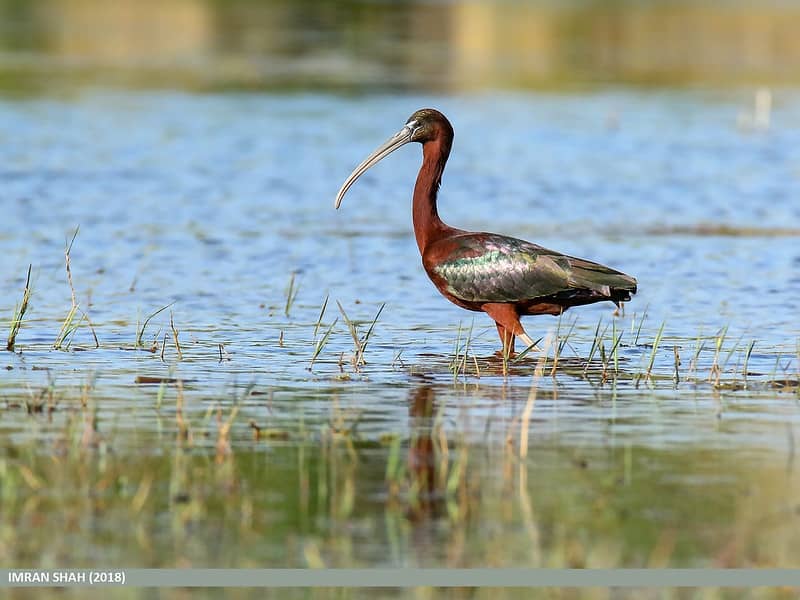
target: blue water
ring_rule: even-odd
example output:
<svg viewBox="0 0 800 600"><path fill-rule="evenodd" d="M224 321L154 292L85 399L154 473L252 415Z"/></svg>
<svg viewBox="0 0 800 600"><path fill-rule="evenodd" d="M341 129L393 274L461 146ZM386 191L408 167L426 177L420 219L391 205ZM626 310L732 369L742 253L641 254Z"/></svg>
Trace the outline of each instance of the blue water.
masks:
<svg viewBox="0 0 800 600"><path fill-rule="evenodd" d="M714 335L726 326L727 379L740 379L746 345L756 339L748 369L766 380L796 373L800 251L800 98L795 91L777 91L768 130L743 127L752 103L751 93L598 91L590 93L492 93L445 97L145 93L95 91L64 97L0 101L0 175L4 215L0 224L0 305L7 320L20 296L28 263L34 265L32 303L16 345L21 354L3 356L7 391L50 382L78 387L91 374L109 394L152 398L154 387L133 385L137 375L191 379L196 395L222 396L250 382L264 389L335 390L354 396L385 425L391 421L386 406L404 405L410 379L420 372L443 384L453 381L448 367L457 338L473 327L470 353L487 360L500 345L486 315L467 313L441 298L423 273L410 224L410 196L421 155L418 146L405 147L366 174L349 192L339 212L333 209L334 194L354 166L420 107L434 105L450 117L457 133L440 196L440 214L454 226L516 235L566 253L597 260L638 277L640 291L613 327L624 335L620 350L623 369L635 374L646 369L656 331L664 321L664 341L653 370L669 378L674 366L673 345L678 347L685 370L700 337L707 339L697 370L707 374L713 359ZM87 326L76 330L67 353L50 350L71 302L64 267L64 247L79 225L70 260L78 301L92 321L102 347L96 350ZM577 318L567 354L587 358L598 321L613 322L611 304L572 309L562 317L562 332ZM364 331L382 303L386 303L367 348L367 364L357 371L349 364L354 347L336 300ZM158 352L133 351L139 327L151 312L172 303L146 327L144 345L158 344ZM534 340L553 332L558 319L543 317L524 320ZM160 358L171 309L186 357L179 362L170 336ZM533 363L511 378L519 398L526 398ZM563 375L561 382L583 399L595 393L583 382ZM339 318L313 369L309 370L314 343ZM286 290L293 272L299 290L286 317ZM483 374L481 385L508 385L497 371ZM701 228L725 226L738 235L703 235ZM315 324L326 295L331 299L315 337ZM637 344L633 341L644 311L648 313Z"/></svg>
<svg viewBox="0 0 800 600"><path fill-rule="evenodd" d="M3 485L17 491L3 495L8 562L55 560L63 565L238 566L308 566L316 549L327 566L647 566L674 530L677 543L665 551L670 566L792 566L797 537L785 524L795 517L794 439L800 417L797 400L800 276L800 94L778 89L768 129L750 128L751 92L615 90L573 93L493 93L451 96L208 94L89 90L75 95L0 100L0 327L4 335L32 264L32 300L13 352L0 355L0 421ZM609 265L638 277L639 292L618 317L609 303L572 309L560 318L530 317L523 322L533 339L571 332L556 373L535 377L536 355L503 368L496 331L487 316L465 312L441 298L422 270L411 227L410 198L421 151L411 144L362 176L335 212L334 195L355 165L422 106L436 106L451 118L457 135L440 196L441 217L457 227L509 234ZM61 351L52 348L71 303L63 252L79 226L69 257L77 301L97 332L99 349L84 322ZM63 513L102 527L72 532L74 538L31 535L31 514L59 533ZM437 482L428 497L412 498L414 460L435 460ZM353 364L354 344L337 300L363 336L382 304L362 365ZM393 493L386 480L394 439L406 475ZM617 361L590 355L599 321L606 354L621 333ZM233 415L229 454L220 455L220 426ZM471 338L465 368L454 376L450 365ZM140 514L128 507L151 482L153 488ZM463 483L453 492L448 478L466 460ZM251 423L285 437L255 439ZM180 336L182 360L171 337L170 312ZM419 417L418 402L428 396L433 416ZM170 305L150 320L137 348L137 333L149 315ZM416 445L421 439L440 449L427 455ZM190 438L179 433L180 417L189 423ZM297 297L286 306L291 277ZM652 345L663 322L663 338L655 352ZM53 504L36 508L45 491ZM33 490L26 472L45 486ZM520 457L525 426L528 455ZM652 379L641 378L653 359Z"/></svg>

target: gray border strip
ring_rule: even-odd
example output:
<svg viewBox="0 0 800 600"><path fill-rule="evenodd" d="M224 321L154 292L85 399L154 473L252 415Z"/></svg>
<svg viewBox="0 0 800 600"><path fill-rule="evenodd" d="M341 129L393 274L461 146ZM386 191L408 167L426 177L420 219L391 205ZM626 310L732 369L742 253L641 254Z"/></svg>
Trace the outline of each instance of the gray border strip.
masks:
<svg viewBox="0 0 800 600"><path fill-rule="evenodd" d="M77 586L194 587L385 587L397 588L430 587L717 587L800 586L800 569L486 569L424 569L408 568L338 569L110 569L0 569L0 587L70 587ZM75 574L66 579L63 574Z"/></svg>

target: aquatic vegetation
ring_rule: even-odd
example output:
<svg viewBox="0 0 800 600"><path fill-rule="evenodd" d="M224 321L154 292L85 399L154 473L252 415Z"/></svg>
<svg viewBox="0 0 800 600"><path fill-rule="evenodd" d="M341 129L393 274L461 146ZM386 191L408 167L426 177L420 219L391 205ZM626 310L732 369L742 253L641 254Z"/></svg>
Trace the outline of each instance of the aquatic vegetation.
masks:
<svg viewBox="0 0 800 600"><path fill-rule="evenodd" d="M664 332L665 322L662 322L660 327L652 344L652 350L647 370L644 376L647 381L651 382L652 380L653 367L655 362L657 352ZM638 386L638 379L637 384Z"/></svg>
<svg viewBox="0 0 800 600"><path fill-rule="evenodd" d="M147 326L154 317L174 305L174 301L158 309L147 316L140 327L137 326L137 332L135 346L138 348L144 347L143 339ZM153 344L150 349L154 352L157 345L157 339L160 333L160 329L155 335Z"/></svg>
<svg viewBox="0 0 800 600"><path fill-rule="evenodd" d="M768 235L792 209L791 156L781 135L749 137L735 130L736 103L710 101L704 92L677 93L671 103L618 90L614 94L490 97L499 112L520 124L533 108L544 117L532 129L494 120L501 144L491 150L458 137L463 161L445 181L455 221L566 245L563 250L617 264L643 281L640 305L594 307L526 322L538 348L498 356L494 326L439 302L434 289L418 284L420 270L404 207L380 182L406 176L384 172L363 195L374 206L344 223L319 219L319 203L332 183L306 176L309 163L332 166L341 151L319 132L361 105L391 112L385 99L299 97L265 100L258 94L136 95L136 103L92 95L43 103L35 111L52 124L70 112L70 139L53 135L18 107L0 104L6 122L27 124L15 134L59 171L51 174L18 162L12 184L28 201L9 204L0 241L7 267L0 308L10 317L23 294L23 276L29 263L32 293L13 347L0 365L0 557L5 565L283 567L421 566L434 567L791 567L800 550L796 518L800 340L790 310L796 239ZM745 198L731 227L755 221L757 198L777 187L775 210L756 231L648 234L652 222L690 228L713 217L735 193ZM75 303L91 317L98 344L77 308L57 353L52 344L72 306L63 284L67 254ZM162 136L184 122L176 108L190 110L199 132L219 132L214 143L196 144L194 136ZM768 266L775 289L765 296L749 281L752 255ZM669 216L659 211L660 198L640 212L629 205L655 187L677 207ZM485 102L464 98L459 108L467 125L485 122ZM146 161L106 152L100 162L90 136L107 149L146 147ZM301 150L286 151L286 161L261 161L295 133ZM535 134L554 150L528 161L523 149ZM791 121L788 98L775 103L772 132ZM79 236L62 252L63 223L82 222ZM605 118L623 104L618 130L606 138ZM701 174L681 168L686 154L706 166ZM635 147L642 177L622 156ZM459 202L477 192L492 198L483 205ZM697 189L709 204L686 200L685 189ZM53 201L75 191L82 195L68 206ZM576 173L564 168L565 160L591 166ZM354 143L369 144L368 132L353 131ZM47 216L27 235L30 215ZM254 119L275 136L256 136ZM687 120L686 128L671 126L675 113ZM105 124L129 122L124 135ZM668 144L650 143L667 131Z"/></svg>
<svg viewBox="0 0 800 600"><path fill-rule="evenodd" d="M340 302L337 299L337 305L346 324L351 337L353 341L354 350L351 363L357 372L360 367L366 364L365 358L364 358L367 346L374 329L376 323L386 304L382 303L374 317L370 323L367 330L363 336L360 336L357 323L349 318Z"/></svg>
<svg viewBox="0 0 800 600"><path fill-rule="evenodd" d="M285 292L286 299L285 303L284 312L285 316L289 317L290 312L299 291L299 285L296 284L296 272L292 272Z"/></svg>
<svg viewBox="0 0 800 600"><path fill-rule="evenodd" d="M15 306L6 345L6 351L13 351L15 347L17 337L25 315L28 309L31 293L30 278L32 265L29 265L26 278L26 281L21 301Z"/></svg>
<svg viewBox="0 0 800 600"><path fill-rule="evenodd" d="M326 311L329 298L327 294L321 306L319 315L315 324L313 333L314 343L314 349L309 366L309 370L312 370L315 362L321 353L328 341L338 321L338 317L328 326L327 330L323 333L322 337L318 338L318 334Z"/></svg>
<svg viewBox="0 0 800 600"><path fill-rule="evenodd" d="M62 323L61 328L52 347L57 350L68 348L75 333L82 323L85 321L90 329L94 339L95 347L99 347L99 342L94 328L86 312L82 310L76 299L76 295L72 279L70 254L75 240L80 230L77 226L71 239L65 247L65 266L67 278L71 294L71 306L67 314ZM82 317L75 321L78 312Z"/></svg>
<svg viewBox="0 0 800 600"><path fill-rule="evenodd" d="M86 534L68 549L77 567L101 551L121 560L155 564L205 564L211 539L227 550L222 565L337 566L367 560L354 549L368 538L386 547L392 561L405 564L413 537L426 529L437 541L427 556L427 565L474 566L487 564L555 566L690 566L747 564L746 550L769 535L775 558L800 542L785 528L767 528L752 515L793 492L783 470L733 458L722 450L695 454L691 447L662 447L642 438L613 443L609 454L602 430L567 452L549 436L552 427L567 439L587 430L577 424L588 413L607 422L612 433L625 422L628 402L668 390L676 399L658 410L669 415L700 390L724 394L738 405L765 392L797 394L800 348L771 356L773 373L757 372L752 363L766 364L757 341L731 343L728 326L711 336L678 338L665 320L654 330L643 316L600 318L589 327L580 317L556 323L537 345L514 357L489 354L473 324L452 330L453 353L423 360L412 352L398 366L399 351L379 350L367 364L365 353L386 304L380 303L372 319L357 323L337 300L341 316L326 324L327 295L318 307L297 307L290 348L313 348L308 370L331 388L308 398L311 388L233 384L231 397L208 393L210 365L251 361L247 347L234 359L221 343L192 336L191 358L182 347L172 313L168 322L177 358L160 374L136 374L135 397L128 417L108 410L118 393L103 383L103 371L94 371L73 388L52 377L17 405L6 398L7 417L30 431L12 453L0 452L0 532L20 531L30 517L29 499L47 490L53 506L79 520L95 509L78 490L88 490L101 500L105 517L119 523L112 536ZM732 499L698 515L692 498L659 480L652 463L669 470L673 461L692 466L699 495ZM410 399L387 404L363 402L363 386L399 371ZM66 557L67 547L35 535L5 538L3 560L15 562L47 548ZM761 486L755 500L738 499L725 479L702 483L705 474L721 467L728 473L738 473ZM680 514L680 533L666 520L648 526L635 515L642 505ZM504 542L500 545L475 536L488 513L504 516L492 524ZM345 354L349 338L350 365L363 379L345 379L342 360L319 361L323 353ZM731 519L744 537L742 550L726 550ZM594 542L569 531L568 524L589 524ZM167 305L147 317L132 348L141 347L147 326ZM710 535L700 541L686 525L701 522ZM678 347L693 342L690 361L683 365ZM131 352L149 370L161 360ZM407 418L386 429L385 411ZM44 425L51 432L44 446L35 431ZM698 412L735 410L701 403ZM488 397L498 407L488 412L479 407ZM635 517L615 518L613 505ZM585 495L606 508L586 507ZM550 523L560 523L558 531L543 535ZM42 517L53 529L55 511ZM168 332L160 342L163 362ZM702 418L683 425L698 428ZM387 524L379 534L376 519Z"/></svg>
<svg viewBox="0 0 800 600"><path fill-rule="evenodd" d="M178 360L183 360L183 355L179 340L179 333L175 325L172 311L170 311L170 326L172 333L172 337L175 347L177 354ZM163 360L163 354L162 357Z"/></svg>
<svg viewBox="0 0 800 600"><path fill-rule="evenodd" d="M461 340L462 334L462 326L459 322L458 330L454 345L453 356L450 363L450 369L453 374L453 380L454 384L458 380L460 376L466 376L466 372L472 339L474 324L474 320L472 320L470 326L463 344ZM477 362L477 358L473 355L476 376L480 378L480 370Z"/></svg>

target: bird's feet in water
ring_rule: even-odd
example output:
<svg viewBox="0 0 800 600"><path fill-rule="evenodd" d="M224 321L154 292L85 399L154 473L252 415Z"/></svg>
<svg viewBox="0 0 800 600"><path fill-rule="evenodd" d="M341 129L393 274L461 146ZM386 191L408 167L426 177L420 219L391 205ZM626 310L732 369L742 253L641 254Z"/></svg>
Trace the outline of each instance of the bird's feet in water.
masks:
<svg viewBox="0 0 800 600"><path fill-rule="evenodd" d="M494 356L501 359L513 360L520 356L524 354L526 356L530 354L539 354L543 351L538 346L534 345L533 346L525 349L520 352L513 351L509 353L503 350L498 350L494 352Z"/></svg>
<svg viewBox="0 0 800 600"><path fill-rule="evenodd" d="M513 360L522 355L524 351L526 356L530 353L537 353L541 351L538 347L534 347L529 352L527 349L520 352L513 352L509 353L503 350L496 350L493 355L495 357L502 360Z"/></svg>
<svg viewBox="0 0 800 600"><path fill-rule="evenodd" d="M506 348L495 351L494 355L501 359L514 359L522 354L537 353L537 354L542 352L541 348L532 340L526 335L525 335L523 340L522 336L517 336L525 342L526 346L521 352L515 352L513 348L510 351Z"/></svg>

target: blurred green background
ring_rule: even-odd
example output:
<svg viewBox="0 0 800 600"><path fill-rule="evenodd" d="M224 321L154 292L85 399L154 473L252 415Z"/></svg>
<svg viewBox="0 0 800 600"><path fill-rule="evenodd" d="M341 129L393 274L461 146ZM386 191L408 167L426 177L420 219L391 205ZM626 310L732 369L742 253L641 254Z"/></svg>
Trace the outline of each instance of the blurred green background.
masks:
<svg viewBox="0 0 800 600"><path fill-rule="evenodd" d="M373 0L325 2L302 0L40 0L0 0L0 88L7 90L54 89L98 85L200 89L320 89L350 91L415 90L446 92L493 88L541 88L596 84L678 85L767 85L796 84L800 79L800 4L793 2L575 0L563 2L386 2Z"/></svg>

